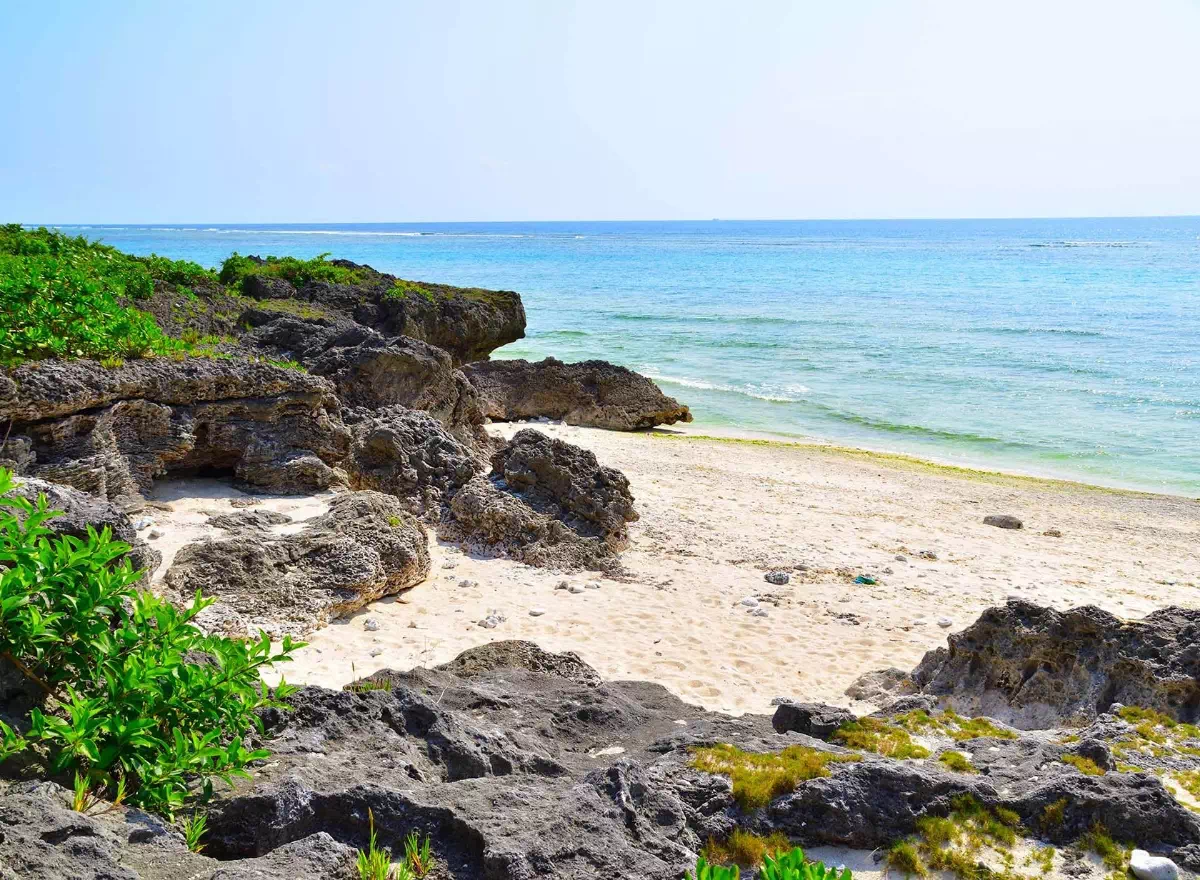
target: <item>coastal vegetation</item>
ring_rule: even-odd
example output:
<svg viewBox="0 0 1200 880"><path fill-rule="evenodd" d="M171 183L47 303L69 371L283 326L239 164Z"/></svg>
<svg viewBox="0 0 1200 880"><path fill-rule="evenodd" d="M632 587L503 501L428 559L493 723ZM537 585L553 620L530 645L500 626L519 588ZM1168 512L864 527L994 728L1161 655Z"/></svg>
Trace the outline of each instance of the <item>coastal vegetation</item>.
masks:
<svg viewBox="0 0 1200 880"><path fill-rule="evenodd" d="M6 316L0 328L0 364L10 366L25 361L52 357L135 358L184 350L187 344L166 336L150 314L136 307L137 302L152 295L156 281L195 280L207 277L206 271L196 264L157 257L137 258L101 244L45 229L26 230L16 223L0 227L0 312Z"/></svg>
<svg viewBox="0 0 1200 880"><path fill-rule="evenodd" d="M362 282L364 273L360 268L349 268L328 260L329 254L324 253L307 260L289 256L279 257L271 255L261 259L242 255L235 252L223 261L218 277L222 284L240 291L244 289L245 278L252 276L282 279L297 287L313 282L320 282L352 285Z"/></svg>
<svg viewBox="0 0 1200 880"><path fill-rule="evenodd" d="M269 756L265 750L245 748L244 736L262 725L258 709L285 706L284 699L295 690L283 682L271 692L261 684L260 670L288 659L302 645L285 636L276 652L267 637L245 641L204 634L195 624L196 617L213 602L197 592L190 606L180 609L138 586L142 576L125 557L130 547L89 526L86 539L55 535L45 524L55 516L42 494L36 502L7 495L15 487L11 471L0 468L0 611L0 656L19 672L38 698L27 730L20 732L0 721L0 763L26 751L35 759L44 756L51 777L75 778L76 805L82 812L97 795L171 815L192 795L209 796L214 781L248 776L246 765Z"/></svg>

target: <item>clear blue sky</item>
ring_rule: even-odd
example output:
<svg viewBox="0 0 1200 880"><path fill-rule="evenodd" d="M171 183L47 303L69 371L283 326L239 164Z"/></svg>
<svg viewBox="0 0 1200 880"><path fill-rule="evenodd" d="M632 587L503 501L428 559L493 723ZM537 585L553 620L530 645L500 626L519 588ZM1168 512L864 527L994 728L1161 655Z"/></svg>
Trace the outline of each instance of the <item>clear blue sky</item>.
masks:
<svg viewBox="0 0 1200 880"><path fill-rule="evenodd" d="M242 0L238 2L0 0L0 79L6 86L0 129L0 222L279 222L694 218L977 217L1200 213L1200 0L910 0L799 0L520 2Z"/></svg>

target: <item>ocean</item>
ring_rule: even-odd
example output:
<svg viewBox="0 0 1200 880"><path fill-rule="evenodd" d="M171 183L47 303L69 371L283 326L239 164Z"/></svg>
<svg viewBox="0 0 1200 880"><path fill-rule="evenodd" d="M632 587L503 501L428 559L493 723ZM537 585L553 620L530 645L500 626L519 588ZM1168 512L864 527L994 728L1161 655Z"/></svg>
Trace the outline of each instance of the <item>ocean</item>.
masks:
<svg viewBox="0 0 1200 880"><path fill-rule="evenodd" d="M519 290L529 316L527 337L496 352L495 357L606 359L646 374L692 409L699 429L789 439L812 439L910 454L964 466L1001 469L1123 487L1200 496L1200 218L917 221L772 221L126 226L61 227L139 254L156 253L216 267L230 253L308 256L329 252L410 279Z"/></svg>

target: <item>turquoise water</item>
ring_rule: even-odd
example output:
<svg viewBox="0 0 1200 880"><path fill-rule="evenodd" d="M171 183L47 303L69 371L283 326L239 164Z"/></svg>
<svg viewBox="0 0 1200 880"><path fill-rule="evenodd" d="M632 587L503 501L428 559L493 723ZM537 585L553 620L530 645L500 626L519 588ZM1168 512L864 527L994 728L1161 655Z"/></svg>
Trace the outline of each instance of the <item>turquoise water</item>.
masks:
<svg viewBox="0 0 1200 880"><path fill-rule="evenodd" d="M528 338L497 352L498 357L604 358L646 373L692 408L700 428L823 439L962 463L1195 495L1200 494L1200 218L1129 219L974 221L561 223L180 227L70 227L135 253L153 252L215 266L230 252L311 256L325 251L409 278L519 290L527 304Z"/></svg>

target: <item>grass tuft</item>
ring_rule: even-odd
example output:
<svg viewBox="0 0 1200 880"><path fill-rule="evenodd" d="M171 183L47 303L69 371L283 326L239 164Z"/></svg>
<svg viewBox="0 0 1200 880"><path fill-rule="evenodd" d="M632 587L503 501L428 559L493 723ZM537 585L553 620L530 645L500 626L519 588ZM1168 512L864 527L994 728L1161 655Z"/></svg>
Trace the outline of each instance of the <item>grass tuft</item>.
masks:
<svg viewBox="0 0 1200 880"><path fill-rule="evenodd" d="M786 836L777 831L765 837L737 828L724 840L709 838L703 847L702 854L711 863L724 865L735 864L744 867L756 867L762 863L766 855L774 855L791 850L791 844Z"/></svg>
<svg viewBox="0 0 1200 880"><path fill-rule="evenodd" d="M1106 771L1091 759L1083 756L1072 754L1065 754L1060 757L1061 762L1070 765L1085 775L1092 776L1100 776L1105 775Z"/></svg>
<svg viewBox="0 0 1200 880"><path fill-rule="evenodd" d="M971 761L960 752L952 750L943 751L939 756L938 760L951 771L966 774L979 774L978 769L973 765Z"/></svg>
<svg viewBox="0 0 1200 880"><path fill-rule="evenodd" d="M800 783L814 778L830 776L829 764L861 760L856 756L845 756L797 745L790 746L779 753L749 753L729 744L717 744L713 746L693 748L690 764L693 768L715 774L729 776L732 782L734 799L747 812L764 807L777 797L793 792Z"/></svg>
<svg viewBox="0 0 1200 880"><path fill-rule="evenodd" d="M833 739L850 748L874 752L881 755L897 759L916 758L926 758L930 756L929 750L913 742L909 732L904 727L871 717L863 717L854 721L843 723L833 735Z"/></svg>

